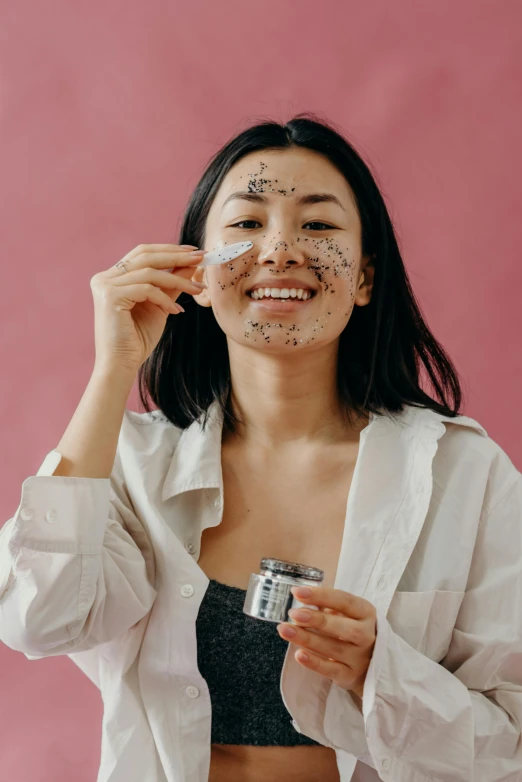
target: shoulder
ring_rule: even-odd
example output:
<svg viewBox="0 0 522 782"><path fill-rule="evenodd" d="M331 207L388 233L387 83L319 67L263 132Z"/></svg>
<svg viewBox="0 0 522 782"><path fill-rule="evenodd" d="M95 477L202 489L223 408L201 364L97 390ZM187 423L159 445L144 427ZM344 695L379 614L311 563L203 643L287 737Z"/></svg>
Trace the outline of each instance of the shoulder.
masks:
<svg viewBox="0 0 522 782"><path fill-rule="evenodd" d="M175 428L176 428L162 412L158 410L154 410L150 412L139 413L125 408L124 415L124 420L133 426L148 426L152 424L161 423L167 424Z"/></svg>
<svg viewBox="0 0 522 782"><path fill-rule="evenodd" d="M506 452L488 433L478 421L468 416L460 415L454 418L441 415L431 410L416 413L422 419L438 422L441 426L434 463L434 473L443 476L446 483L455 480L467 484L470 489L483 496L483 511L488 512L503 494L521 480L522 476Z"/></svg>
<svg viewBox="0 0 522 782"><path fill-rule="evenodd" d="M177 427L160 411L156 410L149 412L139 413L125 408L119 441L119 448L124 450L131 449L137 451L145 451L149 454L159 449L171 450L177 443L183 431Z"/></svg>

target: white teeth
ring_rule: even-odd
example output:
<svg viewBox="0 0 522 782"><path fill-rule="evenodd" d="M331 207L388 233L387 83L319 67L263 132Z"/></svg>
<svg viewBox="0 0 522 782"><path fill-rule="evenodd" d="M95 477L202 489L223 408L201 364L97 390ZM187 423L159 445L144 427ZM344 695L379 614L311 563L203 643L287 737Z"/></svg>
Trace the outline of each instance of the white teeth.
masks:
<svg viewBox="0 0 522 782"><path fill-rule="evenodd" d="M305 301L312 297L312 292L308 290L291 288L293 289L263 288L253 290L250 294L251 298L257 300L265 298L282 299L286 300L294 298Z"/></svg>

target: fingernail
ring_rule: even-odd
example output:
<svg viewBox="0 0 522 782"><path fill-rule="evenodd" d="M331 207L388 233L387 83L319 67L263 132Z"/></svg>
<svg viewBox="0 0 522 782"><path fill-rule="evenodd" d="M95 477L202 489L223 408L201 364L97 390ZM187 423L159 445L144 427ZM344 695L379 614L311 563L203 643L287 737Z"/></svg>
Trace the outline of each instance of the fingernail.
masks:
<svg viewBox="0 0 522 782"><path fill-rule="evenodd" d="M198 249L197 246L193 245L180 245L180 248L183 249Z"/></svg>
<svg viewBox="0 0 522 782"><path fill-rule="evenodd" d="M181 312L185 312L185 310L180 304L176 303L175 304L176 309L177 307L178 313L179 314Z"/></svg>
<svg viewBox="0 0 522 782"><path fill-rule="evenodd" d="M203 283L192 281L192 284L197 287L203 290L207 288L207 285Z"/></svg>
<svg viewBox="0 0 522 782"><path fill-rule="evenodd" d="M304 610L295 609L291 609L288 613L292 619L296 620L296 621L305 623L310 621L312 615L308 611Z"/></svg>
<svg viewBox="0 0 522 782"><path fill-rule="evenodd" d="M282 634L287 637L294 637L296 634L296 630L291 627L288 625L279 625L281 634Z"/></svg>
<svg viewBox="0 0 522 782"><path fill-rule="evenodd" d="M204 251L200 250L196 250L189 253L190 258L191 257L195 257L204 256Z"/></svg>
<svg viewBox="0 0 522 782"><path fill-rule="evenodd" d="M291 591L295 596L305 598L310 597L312 594L311 589L304 587L293 587Z"/></svg>

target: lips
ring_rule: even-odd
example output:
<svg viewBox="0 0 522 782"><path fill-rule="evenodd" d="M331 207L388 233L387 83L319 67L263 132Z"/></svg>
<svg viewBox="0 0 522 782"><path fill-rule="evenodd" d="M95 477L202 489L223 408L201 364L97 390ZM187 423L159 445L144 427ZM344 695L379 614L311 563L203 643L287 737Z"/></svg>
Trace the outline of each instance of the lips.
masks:
<svg viewBox="0 0 522 782"><path fill-rule="evenodd" d="M257 309L275 312L280 314L296 312L301 309L309 306L316 296L312 296L306 300L301 300L297 298L293 299L291 298L283 300L275 298L252 299L249 295L248 297L250 305Z"/></svg>
<svg viewBox="0 0 522 782"><path fill-rule="evenodd" d="M247 291L248 294L259 288L278 289L302 289L316 293L316 286L310 284L298 278L288 277L283 278L262 278L252 285Z"/></svg>
<svg viewBox="0 0 522 782"><path fill-rule="evenodd" d="M255 288L247 295L254 300L272 299L283 300L292 300L305 301L311 298L315 295L315 292L308 289L299 288L299 289L294 288L290 289L286 288Z"/></svg>

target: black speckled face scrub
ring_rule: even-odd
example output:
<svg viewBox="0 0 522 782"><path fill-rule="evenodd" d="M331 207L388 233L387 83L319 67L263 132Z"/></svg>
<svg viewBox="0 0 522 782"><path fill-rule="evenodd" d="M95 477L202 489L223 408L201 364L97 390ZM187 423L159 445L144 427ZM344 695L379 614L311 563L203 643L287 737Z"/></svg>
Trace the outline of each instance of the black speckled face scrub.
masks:
<svg viewBox="0 0 522 782"><path fill-rule="evenodd" d="M293 148L285 151L273 150L251 154L239 161L227 175L210 210L207 222L205 247L212 249L239 241L253 241L253 248L233 262L205 270L209 299L220 326L231 340L270 352L293 351L332 342L343 330L351 315L360 279L361 255L360 220L351 190L340 172L324 157L309 150ZM313 298L293 312L273 312L256 304L248 294L249 289L261 279L280 280L288 276L295 277L314 289ZM331 197L325 201L309 197L316 194L327 194ZM308 197L310 203L299 203L303 197Z"/></svg>

